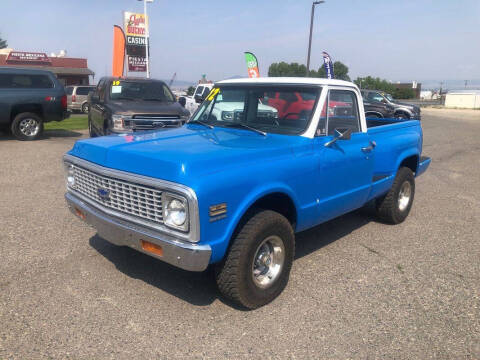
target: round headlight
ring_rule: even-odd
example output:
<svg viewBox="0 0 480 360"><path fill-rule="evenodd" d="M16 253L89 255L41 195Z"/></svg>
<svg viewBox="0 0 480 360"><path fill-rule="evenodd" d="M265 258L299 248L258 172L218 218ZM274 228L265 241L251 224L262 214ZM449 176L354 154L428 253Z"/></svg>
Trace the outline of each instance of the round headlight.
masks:
<svg viewBox="0 0 480 360"><path fill-rule="evenodd" d="M186 218L186 211L185 204L181 201L177 199L172 199L167 205L166 211L167 221L171 222L172 223L176 226L181 226L185 224Z"/></svg>

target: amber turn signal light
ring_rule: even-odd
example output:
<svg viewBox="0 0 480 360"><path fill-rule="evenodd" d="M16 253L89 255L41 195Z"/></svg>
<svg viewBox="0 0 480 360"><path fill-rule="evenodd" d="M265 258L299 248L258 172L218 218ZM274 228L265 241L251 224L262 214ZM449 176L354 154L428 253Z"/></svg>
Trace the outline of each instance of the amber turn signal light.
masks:
<svg viewBox="0 0 480 360"><path fill-rule="evenodd" d="M163 250L161 246L157 245L147 241L141 240L141 243L142 249L146 251L154 254L159 256L163 256Z"/></svg>
<svg viewBox="0 0 480 360"><path fill-rule="evenodd" d="M86 218L86 215L80 210L77 208L75 208L75 214L83 220L87 219Z"/></svg>

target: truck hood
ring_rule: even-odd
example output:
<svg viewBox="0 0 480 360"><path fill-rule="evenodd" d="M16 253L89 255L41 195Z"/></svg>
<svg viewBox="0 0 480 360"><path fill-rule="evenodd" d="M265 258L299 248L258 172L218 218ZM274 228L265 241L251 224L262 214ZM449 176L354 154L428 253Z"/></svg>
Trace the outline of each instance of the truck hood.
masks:
<svg viewBox="0 0 480 360"><path fill-rule="evenodd" d="M412 104L401 102L395 102L394 104L398 106L403 106L401 107L407 108L416 112L419 112L420 108L417 106Z"/></svg>
<svg viewBox="0 0 480 360"><path fill-rule="evenodd" d="M139 101L124 100L120 101L113 101L107 104L113 114L129 116L141 114L158 115L175 115L184 116L189 114L187 110L182 107L179 103L173 102L144 101Z"/></svg>
<svg viewBox="0 0 480 360"><path fill-rule="evenodd" d="M197 124L192 124L174 129L128 134L114 135L77 141L69 154L100 165L106 167L114 169L188 185L195 179L206 176L226 170L232 166L238 167L243 166L248 169L249 164L273 160L279 157L290 157L295 155L299 146L311 146L311 140L300 136L292 136L272 134L265 136L247 130L217 127L209 129Z"/></svg>

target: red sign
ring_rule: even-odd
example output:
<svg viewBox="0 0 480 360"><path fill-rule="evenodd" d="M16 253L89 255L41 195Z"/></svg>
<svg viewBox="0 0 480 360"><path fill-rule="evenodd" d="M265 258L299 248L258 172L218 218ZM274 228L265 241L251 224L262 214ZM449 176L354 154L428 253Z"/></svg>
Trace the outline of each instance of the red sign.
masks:
<svg viewBox="0 0 480 360"><path fill-rule="evenodd" d="M28 62L45 63L49 63L51 62L47 55L45 53L23 52L15 51L11 51L8 56L6 60L8 62Z"/></svg>
<svg viewBox="0 0 480 360"><path fill-rule="evenodd" d="M131 72L146 72L146 59L143 57L128 56L128 70Z"/></svg>

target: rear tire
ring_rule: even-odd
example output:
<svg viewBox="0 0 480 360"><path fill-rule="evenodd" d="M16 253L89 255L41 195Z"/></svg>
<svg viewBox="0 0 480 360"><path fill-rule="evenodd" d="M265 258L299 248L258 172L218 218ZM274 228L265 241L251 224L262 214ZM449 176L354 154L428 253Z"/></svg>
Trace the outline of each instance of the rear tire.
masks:
<svg viewBox="0 0 480 360"><path fill-rule="evenodd" d="M279 295L287 285L293 260L295 243L293 230L291 225L285 217L275 211L265 210L251 216L232 240L232 245L224 261L216 267L216 279L219 290L226 297L245 308L254 309L269 303Z"/></svg>
<svg viewBox="0 0 480 360"><path fill-rule="evenodd" d="M19 140L24 141L28 141L35 140L39 138L43 132L43 121L41 117L34 113L25 112L17 115L14 119L11 125L11 130L13 135Z"/></svg>
<svg viewBox="0 0 480 360"><path fill-rule="evenodd" d="M411 209L413 203L415 190L415 182L413 172L408 167L401 167L398 171L391 188L385 196L376 200L376 212L379 218L384 221L391 224L398 224L404 221L408 215Z"/></svg>

